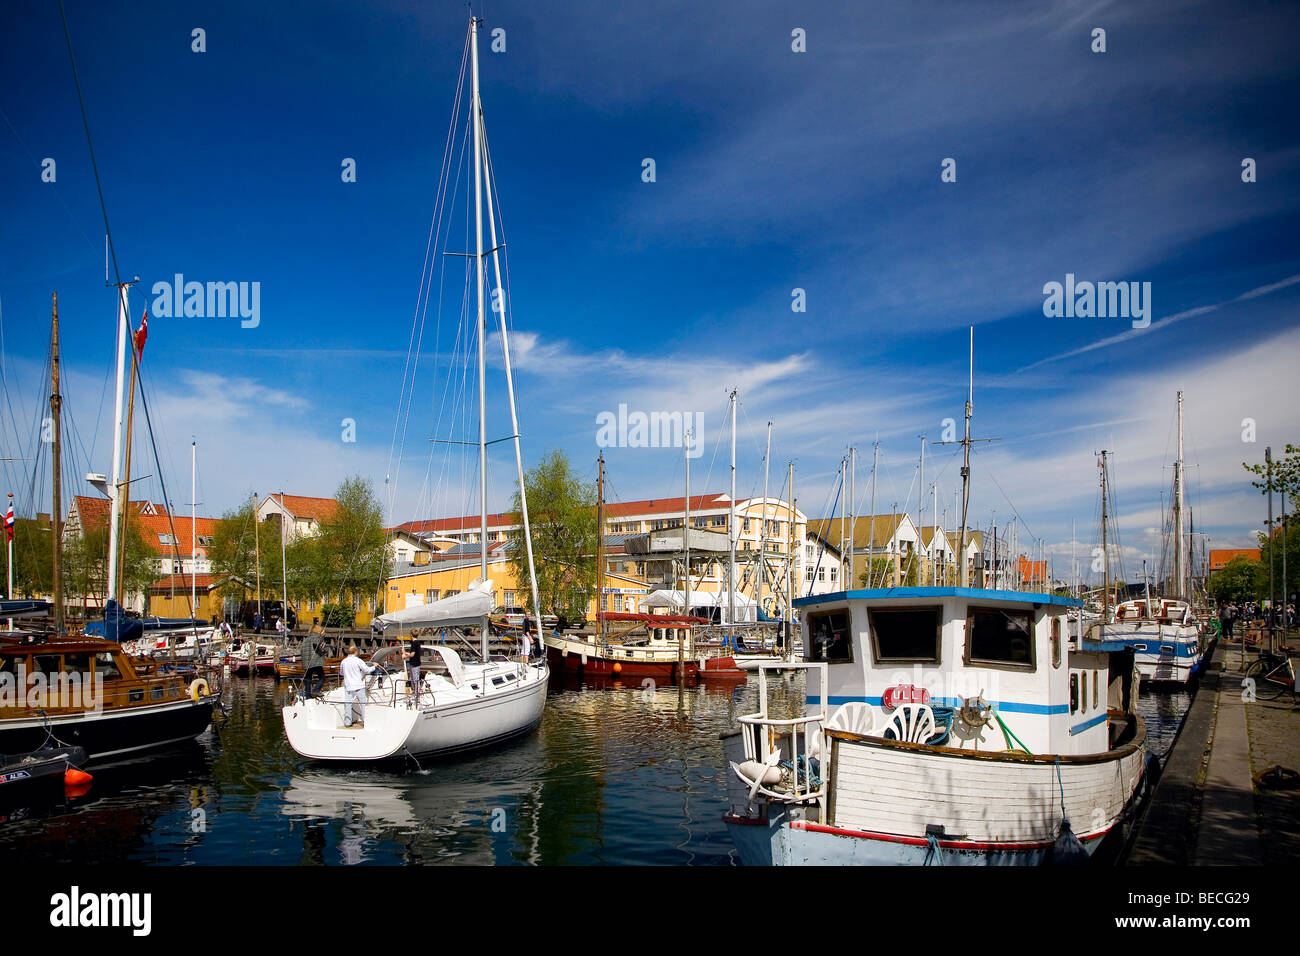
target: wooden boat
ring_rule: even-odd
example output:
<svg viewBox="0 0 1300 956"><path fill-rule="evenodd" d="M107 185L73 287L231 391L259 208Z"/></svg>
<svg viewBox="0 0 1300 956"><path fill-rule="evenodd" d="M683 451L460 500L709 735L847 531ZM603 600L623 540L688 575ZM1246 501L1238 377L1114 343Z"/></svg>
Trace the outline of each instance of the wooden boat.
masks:
<svg viewBox="0 0 1300 956"><path fill-rule="evenodd" d="M40 748L51 738L65 745L83 747L92 761L172 744L198 736L209 726L217 697L204 678L193 678L132 659L116 642L78 634L28 642L6 641L0 645L0 753L26 753Z"/></svg>
<svg viewBox="0 0 1300 956"><path fill-rule="evenodd" d="M707 659L694 648L691 636L692 625L705 622L699 618L652 614L601 612L599 618L612 627L604 640L596 635L569 634L547 634L543 639L551 667L565 672L596 676L619 676L629 678L647 678L668 681L699 676ZM719 660L718 671L723 669L724 663Z"/></svg>

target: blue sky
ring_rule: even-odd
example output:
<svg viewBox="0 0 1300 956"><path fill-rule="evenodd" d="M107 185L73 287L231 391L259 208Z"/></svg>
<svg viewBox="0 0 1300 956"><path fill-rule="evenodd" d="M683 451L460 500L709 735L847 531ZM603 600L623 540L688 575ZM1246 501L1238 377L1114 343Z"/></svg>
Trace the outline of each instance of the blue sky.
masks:
<svg viewBox="0 0 1300 956"><path fill-rule="evenodd" d="M772 419L774 489L793 458L801 507L822 515L846 447L857 444L859 511L866 511L872 440L882 441L877 510L914 500L919 436L939 440L943 419L963 413L968 325L976 335L975 433L1004 439L976 450L972 521L1022 516L1021 535L1060 557L1096 539L1096 448L1113 450L1126 560L1159 554L1161 491L1169 485L1175 391L1185 391L1189 484L1198 526L1216 547L1248 544L1264 513L1239 464L1300 438L1294 366L1300 342L1300 151L1294 121L1300 12L1291 4L906 4L493 4L478 11L507 37L503 54L481 47L483 98L508 249L512 321L526 465L556 446L594 475L596 414L619 407L703 414L705 454L691 465L695 490L727 488L726 391L740 388L739 493L761 491L762 428ZM122 12L71 0L68 15L121 270L143 280L131 303L136 322L157 280L260 282L262 315L256 329L222 318L152 318L144 368L170 499L185 508L190 440L198 441L200 511L218 514L254 490L326 495L351 472L388 483L394 519L476 510L471 463L427 439L448 432L465 356L454 347L457 294L430 308L400 466L393 431L467 21L463 3L137 4ZM104 287L103 227L56 3L11 4L0 45L0 297L4 334L4 457L31 456L47 346L50 291L59 291L75 476L110 469L114 295ZM1045 318L1042 286L1070 274L1089 280L1151 282L1153 323L1139 331L1125 318ZM624 499L681 494L682 456L673 450L618 448L605 451L613 493ZM936 448L925 473L950 512L959 468L952 451ZM507 508L513 465L505 443L493 450L491 509ZM11 462L4 477L30 510L31 463ZM510 433L499 396L491 406L493 437ZM340 181L343 158L357 159L357 182ZM1259 181L1242 183L1242 158L1256 160ZM956 159L957 182L940 182L940 162ZM807 312L791 312L792 289L806 290ZM206 30L206 53L191 52L193 28ZM152 461L141 487L162 496ZM1090 51L1096 27L1106 29L1106 53ZM656 160L656 182L641 181L643 158ZM44 158L56 160L56 182L41 182ZM1244 418L1256 421L1256 443L1241 441ZM791 50L793 29L806 31L806 53ZM342 441L344 419L356 421L355 442Z"/></svg>

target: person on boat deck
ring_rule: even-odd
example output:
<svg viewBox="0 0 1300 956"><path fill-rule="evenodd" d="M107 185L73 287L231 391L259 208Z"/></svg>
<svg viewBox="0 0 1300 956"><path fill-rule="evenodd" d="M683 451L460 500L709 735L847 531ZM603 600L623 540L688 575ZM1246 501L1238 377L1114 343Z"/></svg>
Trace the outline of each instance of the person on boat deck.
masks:
<svg viewBox="0 0 1300 956"><path fill-rule="evenodd" d="M407 696L411 695L413 688L418 705L419 697L421 673L420 665L422 650L422 643L418 640L412 640L409 647L402 650L401 655L406 664L408 681L407 688Z"/></svg>
<svg viewBox="0 0 1300 956"><path fill-rule="evenodd" d="M377 667L367 664L359 657L357 645L353 644L348 647L348 653L340 665L340 672L345 693L344 726L351 727L354 722L359 726L364 726L365 692L364 677L377 672Z"/></svg>
<svg viewBox="0 0 1300 956"><path fill-rule="evenodd" d="M323 690L325 678L324 668L326 647L323 639L323 629L319 627L318 619L314 619L312 630L304 640L302 658L304 669L304 696L308 699L313 698L317 692Z"/></svg>
<svg viewBox="0 0 1300 956"><path fill-rule="evenodd" d="M519 655L523 663L527 663L531 652L531 640L526 628L521 631L520 640L520 648Z"/></svg>
<svg viewBox="0 0 1300 956"><path fill-rule="evenodd" d="M253 628L255 634L260 634L262 626L262 616L260 611L256 611L253 616Z"/></svg>

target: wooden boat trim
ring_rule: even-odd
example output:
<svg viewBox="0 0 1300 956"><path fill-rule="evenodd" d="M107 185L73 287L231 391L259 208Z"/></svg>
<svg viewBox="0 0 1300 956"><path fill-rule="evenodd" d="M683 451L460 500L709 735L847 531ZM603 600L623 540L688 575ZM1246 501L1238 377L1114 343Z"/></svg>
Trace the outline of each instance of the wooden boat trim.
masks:
<svg viewBox="0 0 1300 956"><path fill-rule="evenodd" d="M823 731L825 737L844 742L869 745L874 747L927 754L937 756L1013 763L1047 765L1082 765L1102 763L1127 757L1142 747L1146 740L1145 722L1135 713L1136 729L1133 738L1127 743L1119 747L1102 753L1083 755L1055 755L1029 754L1007 751L981 751L892 740L880 737L859 734L837 729L827 729Z"/></svg>

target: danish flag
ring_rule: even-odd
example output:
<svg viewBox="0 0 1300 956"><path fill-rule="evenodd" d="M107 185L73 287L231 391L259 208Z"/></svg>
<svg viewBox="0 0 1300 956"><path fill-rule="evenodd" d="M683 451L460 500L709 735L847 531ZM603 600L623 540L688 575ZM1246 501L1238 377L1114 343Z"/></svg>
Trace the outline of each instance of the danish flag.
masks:
<svg viewBox="0 0 1300 956"><path fill-rule="evenodd" d="M6 538L8 542L14 541L15 517L12 502L12 500L9 505L5 519L5 526Z"/></svg>

